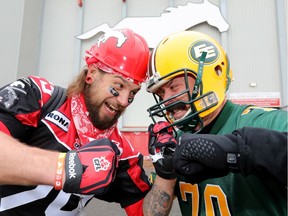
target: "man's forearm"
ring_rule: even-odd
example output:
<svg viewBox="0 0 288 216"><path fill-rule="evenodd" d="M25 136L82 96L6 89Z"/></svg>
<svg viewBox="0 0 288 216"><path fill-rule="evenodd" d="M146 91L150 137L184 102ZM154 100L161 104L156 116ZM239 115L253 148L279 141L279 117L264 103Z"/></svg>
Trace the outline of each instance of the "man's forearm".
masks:
<svg viewBox="0 0 288 216"><path fill-rule="evenodd" d="M50 151L24 145L13 138L7 135L0 131L0 144L1 148L0 155L0 184L32 185L43 184L50 185L54 185L57 159L59 154L58 152Z"/></svg>
<svg viewBox="0 0 288 216"><path fill-rule="evenodd" d="M150 191L149 192L146 196L144 200L143 210L145 216L160 215L169 215L172 205L174 197L174 189L176 181L176 179L171 180L167 180L157 176Z"/></svg>

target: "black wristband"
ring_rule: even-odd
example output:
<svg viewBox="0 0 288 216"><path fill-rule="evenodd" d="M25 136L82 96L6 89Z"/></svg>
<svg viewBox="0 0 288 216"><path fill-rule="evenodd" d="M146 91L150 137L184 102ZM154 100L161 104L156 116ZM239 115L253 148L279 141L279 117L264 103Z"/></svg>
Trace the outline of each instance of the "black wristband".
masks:
<svg viewBox="0 0 288 216"><path fill-rule="evenodd" d="M158 168L157 164L154 164L156 174L162 178L165 179L175 179L177 176L174 170L173 171L169 170L171 171L167 171L163 170L163 167L160 167Z"/></svg>
<svg viewBox="0 0 288 216"><path fill-rule="evenodd" d="M177 176L175 172L170 173L172 172L167 172L167 173L162 171L160 172L156 170L156 174L162 178L165 179L170 179L168 180L173 179L175 179Z"/></svg>

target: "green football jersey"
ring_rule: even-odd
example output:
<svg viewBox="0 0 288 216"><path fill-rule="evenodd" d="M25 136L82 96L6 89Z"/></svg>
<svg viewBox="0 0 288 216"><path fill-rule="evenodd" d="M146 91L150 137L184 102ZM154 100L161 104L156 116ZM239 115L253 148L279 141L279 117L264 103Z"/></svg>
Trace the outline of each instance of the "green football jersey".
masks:
<svg viewBox="0 0 288 216"><path fill-rule="evenodd" d="M231 215L236 216L287 216L287 190L274 180L262 179L253 174L246 177L237 173L231 173L224 177L209 179L197 184L187 183L184 176L178 176L175 191L180 207L182 215L189 216L221 216L227 216ZM268 108L263 108L251 106L243 106L234 104L228 101L212 127L209 133L222 135L230 133L235 130L244 127L255 127L266 128L281 131L287 131L287 111Z"/></svg>

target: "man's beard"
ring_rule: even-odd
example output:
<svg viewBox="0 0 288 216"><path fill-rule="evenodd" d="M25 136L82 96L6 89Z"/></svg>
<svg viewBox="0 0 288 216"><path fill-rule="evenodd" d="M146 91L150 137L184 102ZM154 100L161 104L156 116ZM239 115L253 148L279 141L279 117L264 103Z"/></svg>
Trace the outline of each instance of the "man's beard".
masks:
<svg viewBox="0 0 288 216"><path fill-rule="evenodd" d="M121 111L117 112L115 116L111 119L109 118L100 119L99 113L100 111L100 105L98 104L92 104L90 99L88 91L87 90L84 94L84 96L86 107L89 113L89 118L93 125L95 127L100 130L104 130L109 128L113 126L117 121L121 115L122 113Z"/></svg>

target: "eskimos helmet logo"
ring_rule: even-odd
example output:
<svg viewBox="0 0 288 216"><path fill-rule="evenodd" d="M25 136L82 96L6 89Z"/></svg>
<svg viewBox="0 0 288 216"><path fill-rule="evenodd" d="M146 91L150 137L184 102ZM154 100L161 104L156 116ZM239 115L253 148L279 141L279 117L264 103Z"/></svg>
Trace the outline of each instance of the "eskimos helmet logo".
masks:
<svg viewBox="0 0 288 216"><path fill-rule="evenodd" d="M208 41L202 40L201 40L192 44L189 48L189 57L193 62L198 63L201 56L203 52L206 52L207 54L204 63L207 64L211 64L215 62L219 57L219 52L216 46L212 43Z"/></svg>

